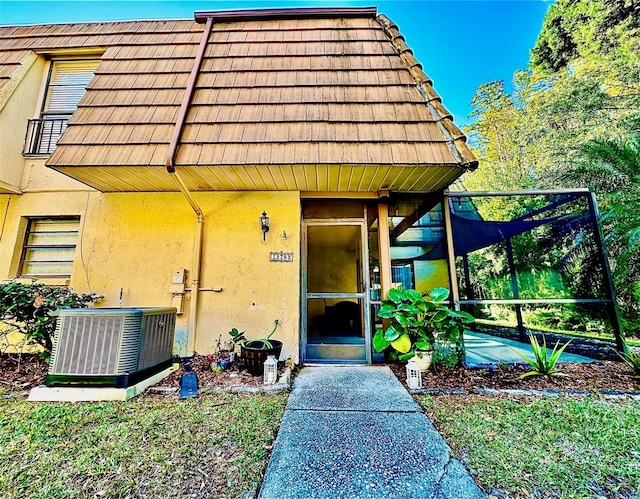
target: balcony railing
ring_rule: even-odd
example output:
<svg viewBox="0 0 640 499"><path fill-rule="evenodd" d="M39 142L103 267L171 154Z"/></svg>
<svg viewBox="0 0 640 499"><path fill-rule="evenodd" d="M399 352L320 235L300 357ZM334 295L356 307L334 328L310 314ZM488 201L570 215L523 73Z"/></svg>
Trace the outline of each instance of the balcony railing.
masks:
<svg viewBox="0 0 640 499"><path fill-rule="evenodd" d="M41 155L50 154L55 148L59 139L67 128L67 123L71 115L57 115L54 117L49 117L38 119L29 119L23 154L26 155Z"/></svg>

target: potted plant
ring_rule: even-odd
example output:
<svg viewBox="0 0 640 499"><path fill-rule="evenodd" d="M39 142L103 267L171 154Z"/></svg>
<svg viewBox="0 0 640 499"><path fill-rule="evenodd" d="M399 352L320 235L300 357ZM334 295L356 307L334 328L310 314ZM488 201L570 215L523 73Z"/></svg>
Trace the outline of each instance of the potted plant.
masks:
<svg viewBox="0 0 640 499"><path fill-rule="evenodd" d="M373 338L373 347L379 353L390 347L393 349L391 358L403 361L413 358L424 369L429 367L436 343L445 348L452 349L458 357L458 362L461 362L464 354L463 345L463 335L466 325L472 323L475 319L466 312L451 310L442 303L449 297L449 290L444 288L436 288L425 296L414 289L405 290L393 289L389 290L389 299L382 302L378 317L389 320L389 325L385 331L378 331Z"/></svg>
<svg viewBox="0 0 640 499"><path fill-rule="evenodd" d="M263 372L263 365L269 355L274 355L277 360L281 353L283 342L270 339L277 329L280 321L276 318L274 328L266 338L244 341L240 343L241 347L241 356L244 361L248 371L253 375L261 375Z"/></svg>

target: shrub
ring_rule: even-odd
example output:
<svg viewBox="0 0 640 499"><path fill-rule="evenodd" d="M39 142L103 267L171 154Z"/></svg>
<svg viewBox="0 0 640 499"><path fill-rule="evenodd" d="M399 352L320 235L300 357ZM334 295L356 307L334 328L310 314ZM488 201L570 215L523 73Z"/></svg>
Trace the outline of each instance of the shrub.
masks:
<svg viewBox="0 0 640 499"><path fill-rule="evenodd" d="M465 350L463 345L459 344L452 347L436 344L433 352L432 363L432 368L435 369L448 368L460 365L464 357Z"/></svg>
<svg viewBox="0 0 640 499"><path fill-rule="evenodd" d="M100 295L94 293L86 294L79 294L64 286L50 286L34 281L30 283L22 283L15 281L0 283L0 322L5 324L24 334L28 342L39 345L44 348L45 358L50 355L55 331L57 310L71 308L86 308L91 304L101 299Z"/></svg>

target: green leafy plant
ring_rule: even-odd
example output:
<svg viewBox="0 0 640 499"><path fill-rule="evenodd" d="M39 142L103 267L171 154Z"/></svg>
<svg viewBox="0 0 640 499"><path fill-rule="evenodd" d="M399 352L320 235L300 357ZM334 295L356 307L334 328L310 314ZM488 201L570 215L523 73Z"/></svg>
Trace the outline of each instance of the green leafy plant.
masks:
<svg viewBox="0 0 640 499"><path fill-rule="evenodd" d="M393 356L399 360L407 360L416 355L433 350L437 342L452 348L456 354L458 362L461 362L464 354L463 345L463 335L466 325L474 322L474 318L466 312L451 310L442 303L449 297L449 290L444 288L436 288L425 296L414 289L405 290L393 289L389 290L389 299L382 302L378 317L389 320L389 327L384 331L378 330L373 339L373 346L377 352L381 352L390 347L394 350Z"/></svg>
<svg viewBox="0 0 640 499"><path fill-rule="evenodd" d="M52 349L56 323L57 311L61 309L74 308L86 308L103 297L95 293L79 294L64 286L50 286L34 281L30 283L23 283L13 280L8 282L0 284L0 322L5 324L24 334L30 343L40 345L44 350L43 354L45 358L49 356Z"/></svg>
<svg viewBox="0 0 640 499"><path fill-rule="evenodd" d="M559 347L559 340L549 355L547 353L546 339L543 334L542 341L542 346L534 335L530 334L529 337L534 356L533 358L529 358L520 352L512 348L512 350L525 360L533 369L520 376L520 379L531 376L544 376L546 377L563 376L566 375L560 371L557 365L559 357L572 340Z"/></svg>
<svg viewBox="0 0 640 499"><path fill-rule="evenodd" d="M627 344L623 342L624 348L622 352L615 350L617 354L622 360L626 364L631 368L633 372L635 377L640 377L640 352L638 351L631 350Z"/></svg>
<svg viewBox="0 0 640 499"><path fill-rule="evenodd" d="M235 350L236 345L241 345L246 341L246 337L244 336L245 332L239 332L237 328L232 328L234 329L230 330L228 334L231 336L231 351L234 352Z"/></svg>
<svg viewBox="0 0 640 499"><path fill-rule="evenodd" d="M232 329L229 331L230 339L224 342L222 340L222 335L219 335L216 345L215 353L207 355L205 358L206 363L210 365L213 372L221 372L228 368L235 361L236 349L236 345L243 345L246 340L243 332L239 332L236 327Z"/></svg>

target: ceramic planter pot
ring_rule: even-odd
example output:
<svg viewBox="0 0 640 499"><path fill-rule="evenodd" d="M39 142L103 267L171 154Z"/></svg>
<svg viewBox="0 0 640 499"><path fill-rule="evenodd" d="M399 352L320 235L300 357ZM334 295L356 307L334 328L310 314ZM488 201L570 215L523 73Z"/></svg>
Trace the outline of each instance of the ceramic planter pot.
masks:
<svg viewBox="0 0 640 499"><path fill-rule="evenodd" d="M280 356L283 344L281 341L275 340L269 340L273 348L267 349L263 348L263 344L262 341L254 341L246 341L241 347L241 356L244 361L249 373L253 375L263 375L263 365L269 355L274 355L277 360Z"/></svg>
<svg viewBox="0 0 640 499"><path fill-rule="evenodd" d="M411 360L415 361L422 371L425 371L429 369L431 365L433 357L433 351L420 351L421 357L417 355L414 355Z"/></svg>

